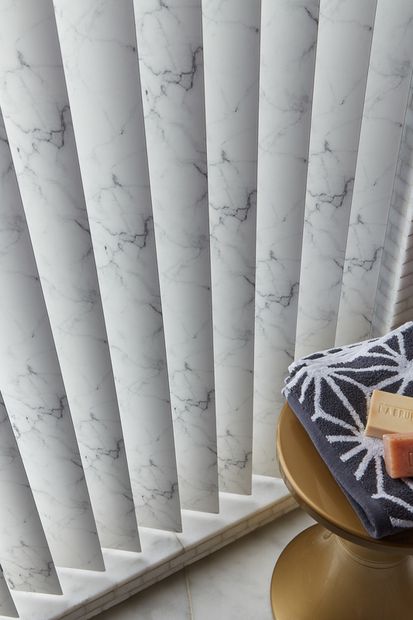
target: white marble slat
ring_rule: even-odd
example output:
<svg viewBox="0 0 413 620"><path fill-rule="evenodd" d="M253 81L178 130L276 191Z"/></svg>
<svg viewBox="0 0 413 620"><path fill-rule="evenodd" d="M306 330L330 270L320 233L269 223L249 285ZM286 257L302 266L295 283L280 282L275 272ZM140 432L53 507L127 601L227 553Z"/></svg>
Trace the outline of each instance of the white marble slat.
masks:
<svg viewBox="0 0 413 620"><path fill-rule="evenodd" d="M55 11L86 201L117 391L133 492L140 525L180 531L181 522L174 442L158 276L144 127L132 0L120 3L116 0L55 0Z"/></svg>
<svg viewBox="0 0 413 620"><path fill-rule="evenodd" d="M76 439L32 249L3 122L0 116L0 380L3 398L17 438L18 445L54 562L61 566L100 570L104 569L102 556ZM49 579L44 566L50 563L48 551L37 525L35 513L30 511L19 516L10 525L14 532L9 532L5 523L0 526L1 536L9 534L0 544L4 546L15 542L15 537L19 532L22 540L29 542L22 534L22 526L33 543L37 537L37 543L31 548L16 550L15 554L28 553L21 563L30 562L35 587L48 580L51 588L55 582L51 565ZM12 509L12 502L2 495L1 503L4 510ZM0 443L7 439L3 433ZM36 566L40 574L35 577Z"/></svg>
<svg viewBox="0 0 413 620"><path fill-rule="evenodd" d="M216 408L219 480L220 490L228 492L250 493L252 470L252 444L255 266L257 154L260 0L202 0L208 167L208 186L211 245L212 300L214 339Z"/></svg>
<svg viewBox="0 0 413 620"><path fill-rule="evenodd" d="M61 594L61 589L55 568L26 473L8 415L1 394L0 397L0 498L0 555L2 566L7 582L12 589L53 594Z"/></svg>
<svg viewBox="0 0 413 620"><path fill-rule="evenodd" d="M253 456L254 471L264 475L276 474L274 433L277 415L283 403L281 391L288 367L294 356L301 249L314 70L318 17L318 0L262 0L261 13L261 41L258 160L255 331Z"/></svg>
<svg viewBox="0 0 413 620"><path fill-rule="evenodd" d="M377 6L360 140L344 266L336 339L338 345L364 339L370 335L375 296L378 284L379 270L396 169L397 161L411 78L413 54L413 3L409 0L395 0L391 3L385 0L379 0Z"/></svg>
<svg viewBox="0 0 413 620"><path fill-rule="evenodd" d="M181 500L183 507L214 512L218 510L218 486L214 383L207 177L202 46L201 0L173 0L157 4L150 0L138 0L134 4L149 166L164 322Z"/></svg>
<svg viewBox="0 0 413 620"><path fill-rule="evenodd" d="M321 0L316 58L307 183L297 326L296 358L316 350L328 348L334 344L342 278L342 274L363 109L376 4L376 0Z"/></svg>
<svg viewBox="0 0 413 620"><path fill-rule="evenodd" d="M52 0L34 2L0 0L0 99L29 229L69 403L76 430L101 543L105 547L139 550L138 533L104 321L70 113L58 41Z"/></svg>
<svg viewBox="0 0 413 620"><path fill-rule="evenodd" d="M6 583L1 566L0 567L0 615L6 617L19 617L17 610L12 597Z"/></svg>
<svg viewBox="0 0 413 620"><path fill-rule="evenodd" d="M410 87L409 102L406 113L401 144L386 230L375 301L372 328L372 336L382 335L409 320L413 315L413 292L411 279L403 276L412 270L412 257L411 259L413 224L413 92L411 83Z"/></svg>

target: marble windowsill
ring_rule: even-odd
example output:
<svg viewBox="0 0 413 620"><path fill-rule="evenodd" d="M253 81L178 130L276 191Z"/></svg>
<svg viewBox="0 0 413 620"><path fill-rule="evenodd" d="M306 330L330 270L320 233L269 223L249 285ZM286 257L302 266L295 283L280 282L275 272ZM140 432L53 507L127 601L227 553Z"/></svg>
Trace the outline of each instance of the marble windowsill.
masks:
<svg viewBox="0 0 413 620"><path fill-rule="evenodd" d="M220 513L216 515L183 510L183 534L176 534L145 528L140 528L142 552L138 553L103 549L106 568L105 572L88 571L57 568L64 594L60 596L15 592L13 597L22 620L86 620L128 598L139 591L232 542L259 527L268 523L295 508L296 504L281 480L262 476L253 476L252 496L244 496L220 493Z"/></svg>

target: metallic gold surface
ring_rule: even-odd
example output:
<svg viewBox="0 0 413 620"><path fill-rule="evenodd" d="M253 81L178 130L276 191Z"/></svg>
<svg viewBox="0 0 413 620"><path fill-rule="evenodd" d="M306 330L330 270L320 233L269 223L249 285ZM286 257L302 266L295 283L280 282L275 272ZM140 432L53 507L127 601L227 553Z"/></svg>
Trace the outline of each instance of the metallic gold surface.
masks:
<svg viewBox="0 0 413 620"><path fill-rule="evenodd" d="M343 541L320 525L314 525L298 535L286 548L281 555L274 569L271 585L271 601L274 618L278 620L409 620L413 617L413 559L385 552L381 554L366 548ZM348 554L347 544L353 546Z"/></svg>
<svg viewBox="0 0 413 620"><path fill-rule="evenodd" d="M413 554L413 530L376 540L369 536L349 502L315 448L308 435L289 406L285 404L280 415L277 437L277 451L281 473L288 488L302 508L316 520L330 530L345 538L358 544L362 544L371 548L381 550L385 547L396 552Z"/></svg>
<svg viewBox="0 0 413 620"><path fill-rule="evenodd" d="M277 450L281 472L288 488L302 508L321 524L312 527L299 534L283 551L274 569L271 586L271 602L275 620L406 620L413 619L413 559L407 556L413 553L413 530L378 540L370 538L347 499L318 453L304 429L289 407L285 404L280 417L277 436Z"/></svg>

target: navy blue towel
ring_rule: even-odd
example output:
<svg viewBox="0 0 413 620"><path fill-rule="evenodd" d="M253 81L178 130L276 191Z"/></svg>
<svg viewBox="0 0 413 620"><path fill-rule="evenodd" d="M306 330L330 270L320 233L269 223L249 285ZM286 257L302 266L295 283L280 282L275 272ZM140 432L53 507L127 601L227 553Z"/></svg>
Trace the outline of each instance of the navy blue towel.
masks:
<svg viewBox="0 0 413 620"><path fill-rule="evenodd" d="M313 354L298 360L290 366L283 393L291 407L307 431L315 446L356 511L371 537L380 538L413 527L413 478L391 479L385 471L382 440L364 436L370 394L376 389L413 397L413 323L409 322L383 337L343 347L336 348Z"/></svg>

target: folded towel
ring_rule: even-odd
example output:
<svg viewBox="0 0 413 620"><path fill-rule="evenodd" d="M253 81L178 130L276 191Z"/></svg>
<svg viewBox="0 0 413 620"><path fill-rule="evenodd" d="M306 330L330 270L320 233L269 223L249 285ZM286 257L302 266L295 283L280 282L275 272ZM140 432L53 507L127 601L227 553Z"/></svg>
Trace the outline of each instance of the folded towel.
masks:
<svg viewBox="0 0 413 620"><path fill-rule="evenodd" d="M382 440L364 435L368 409L369 396L374 389L413 396L413 323L409 322L383 337L328 350L304 357L291 364L283 392L289 404L307 431L315 446L356 511L369 534L373 537L378 538L413 527L413 478L391 479L385 471Z"/></svg>

